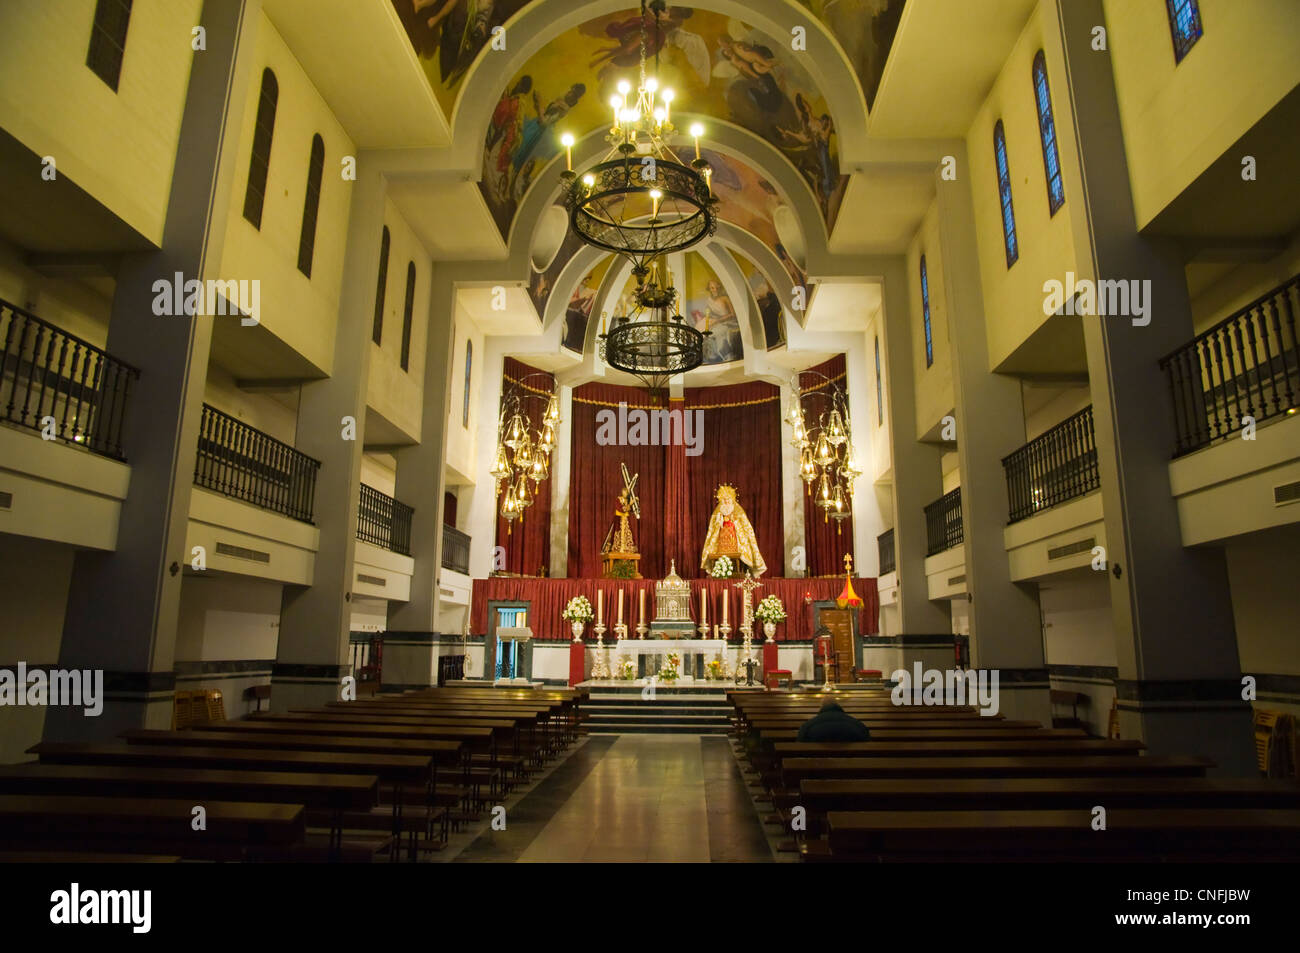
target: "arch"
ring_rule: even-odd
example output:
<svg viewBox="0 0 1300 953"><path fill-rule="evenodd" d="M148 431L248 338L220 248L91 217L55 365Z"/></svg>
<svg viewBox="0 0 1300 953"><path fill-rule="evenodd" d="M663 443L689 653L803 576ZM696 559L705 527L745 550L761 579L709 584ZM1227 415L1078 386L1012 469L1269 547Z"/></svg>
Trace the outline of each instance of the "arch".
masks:
<svg viewBox="0 0 1300 953"><path fill-rule="evenodd" d="M402 335L400 357L400 365L403 371L409 371L410 342L412 329L416 276L416 269L413 261L408 261L406 277Z"/></svg>
<svg viewBox="0 0 1300 953"><path fill-rule="evenodd" d="M1008 270L1018 259L1018 248L1010 179L1003 122L1000 118L995 124L993 133L995 161L1007 264Z"/></svg>
<svg viewBox="0 0 1300 953"><path fill-rule="evenodd" d="M387 226L382 228L380 256L378 271L376 298L372 332L372 340L374 344L382 346L383 315L385 304L388 263L390 248L390 232Z"/></svg>
<svg viewBox="0 0 1300 953"><path fill-rule="evenodd" d="M928 285L928 275L925 255L921 254L919 268L922 305L926 363L927 369L933 365L933 346L930 301Z"/></svg>
<svg viewBox="0 0 1300 953"><path fill-rule="evenodd" d="M301 227L298 260L298 269L310 279L314 254L314 246L323 174L324 154L323 140L319 134L314 134L312 142Z"/></svg>
<svg viewBox="0 0 1300 953"><path fill-rule="evenodd" d="M1060 160L1046 69L1044 52L1040 49L1034 57L1031 71L1044 161L1050 215L1054 215L1065 203Z"/></svg>
<svg viewBox="0 0 1300 953"><path fill-rule="evenodd" d="M278 98L278 82L273 71L268 66L263 72L252 145L250 149L250 160L243 215L259 231L262 217Z"/></svg>

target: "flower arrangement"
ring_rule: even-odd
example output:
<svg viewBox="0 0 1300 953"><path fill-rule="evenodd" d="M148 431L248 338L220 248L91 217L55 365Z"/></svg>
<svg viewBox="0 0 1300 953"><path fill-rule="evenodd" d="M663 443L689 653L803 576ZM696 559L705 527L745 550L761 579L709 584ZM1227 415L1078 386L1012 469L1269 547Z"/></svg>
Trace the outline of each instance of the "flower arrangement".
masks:
<svg viewBox="0 0 1300 953"><path fill-rule="evenodd" d="M706 662L705 667L706 679L715 680L722 678L722 664L720 659L711 659Z"/></svg>
<svg viewBox="0 0 1300 953"><path fill-rule="evenodd" d="M714 578L729 578L733 572L733 564L730 558L724 555L717 558L714 562L710 570L710 575Z"/></svg>
<svg viewBox="0 0 1300 953"><path fill-rule="evenodd" d="M634 680L637 676L637 666L635 661L631 659L625 659L622 663L619 675L620 678L626 680Z"/></svg>
<svg viewBox="0 0 1300 953"><path fill-rule="evenodd" d="M775 594L771 594L762 599L754 611L754 616L761 621L774 624L785 621L787 617L782 601Z"/></svg>
<svg viewBox="0 0 1300 953"><path fill-rule="evenodd" d="M679 676L678 669L682 660L678 653L670 653L666 658L666 665L659 673L659 677L663 680L668 682L675 681Z"/></svg>
<svg viewBox="0 0 1300 953"><path fill-rule="evenodd" d="M578 595L572 598L561 613L561 617L568 621L585 623L590 621L594 616L591 604L585 596Z"/></svg>

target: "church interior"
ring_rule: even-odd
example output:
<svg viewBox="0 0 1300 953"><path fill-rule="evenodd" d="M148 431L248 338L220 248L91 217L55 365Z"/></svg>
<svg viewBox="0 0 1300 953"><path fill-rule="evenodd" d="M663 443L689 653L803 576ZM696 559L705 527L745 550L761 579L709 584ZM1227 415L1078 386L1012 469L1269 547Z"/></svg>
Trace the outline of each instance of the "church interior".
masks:
<svg viewBox="0 0 1300 953"><path fill-rule="evenodd" d="M1276 0L483 0L4 0L0 29L0 860L21 864L150 861L196 870L222 863L1086 863L1274 862L1300 859L1300 187L1300 3ZM869 740L807 740L829 711Z"/></svg>

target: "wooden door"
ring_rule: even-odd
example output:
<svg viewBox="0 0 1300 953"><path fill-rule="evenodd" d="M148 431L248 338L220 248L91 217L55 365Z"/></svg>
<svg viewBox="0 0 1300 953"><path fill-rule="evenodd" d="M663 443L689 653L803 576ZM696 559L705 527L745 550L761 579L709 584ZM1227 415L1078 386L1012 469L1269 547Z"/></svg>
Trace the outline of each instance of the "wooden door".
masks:
<svg viewBox="0 0 1300 953"><path fill-rule="evenodd" d="M841 661L836 667L836 682L851 682L853 677L852 670L855 664L855 656L853 636L853 610L845 609L822 609L819 614L819 623L831 632L834 656Z"/></svg>

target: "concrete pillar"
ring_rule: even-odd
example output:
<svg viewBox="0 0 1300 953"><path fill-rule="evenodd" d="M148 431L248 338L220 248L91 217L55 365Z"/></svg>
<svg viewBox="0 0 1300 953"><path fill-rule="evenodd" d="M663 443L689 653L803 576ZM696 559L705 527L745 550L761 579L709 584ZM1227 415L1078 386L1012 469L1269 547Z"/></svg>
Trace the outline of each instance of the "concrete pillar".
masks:
<svg viewBox="0 0 1300 953"><path fill-rule="evenodd" d="M926 544L925 505L942 495L941 449L918 441L911 348L911 322L920 319L913 311L905 258L890 258L882 269L882 354L890 387L888 407L893 468L893 496L898 598L899 633L894 636L864 639L864 667L879 669L886 675L900 668L910 669L914 661L921 661L926 668L950 668L953 663L951 621L946 604L929 600L925 572Z"/></svg>
<svg viewBox="0 0 1300 953"><path fill-rule="evenodd" d="M193 58L160 250L124 255L117 277L106 350L141 370L127 405L123 440L125 455L132 468L129 491L122 507L116 552L81 552L75 557L60 653L60 668L104 669L107 701L100 717L86 719L79 709L51 707L44 722L47 741L112 739L123 729L137 727L167 728L171 725L174 684L174 654L183 566L190 558L185 541L213 321L210 316L155 316L153 309L155 280L217 278L236 166L248 158L226 148L226 132L239 130L250 77L249 57L261 8L260 0L205 4L200 18L207 35L207 50Z"/></svg>
<svg viewBox="0 0 1300 953"><path fill-rule="evenodd" d="M397 451L396 495L414 507L411 553L415 563L409 602L391 606L385 643L384 684L411 687L436 684L440 641L438 632L445 467L445 446L448 417L448 392L454 348L454 315L455 289L451 265L435 263L431 285L420 443ZM479 521L481 484L471 498L470 526L495 525ZM479 449L493 440L482 432L487 420L480 414ZM485 374L484 362L476 359L473 373ZM449 645L449 652L460 652L459 646Z"/></svg>
<svg viewBox="0 0 1300 953"><path fill-rule="evenodd" d="M945 295L950 338L961 485L963 531L972 667L998 671L1002 711L1009 718L1032 719L1051 727L1050 687L1045 661L1037 586L1013 583L1003 533L1008 517L1006 484L1001 459L1025 442L1024 417L1020 380L990 372L990 367L970 178L967 174L948 182L936 174L940 250L943 266L942 288L931 286L931 293ZM958 168L970 168L963 146L957 156Z"/></svg>
<svg viewBox="0 0 1300 953"><path fill-rule="evenodd" d="M386 189L383 173L362 155L355 182L336 181L332 187L351 188L347 242L335 336L333 368L329 378L304 385L301 390L296 448L320 461L312 513L321 535L310 587L286 586L283 593L277 658L272 671L272 709L319 705L339 698L340 678L349 674L349 639L361 463L363 454L370 348ZM345 439L345 417L354 419L355 439Z"/></svg>
<svg viewBox="0 0 1300 953"><path fill-rule="evenodd" d="M1123 737L1143 739L1152 754L1203 754L1216 760L1222 773L1247 775L1255 773L1250 706L1241 699L1241 674L1224 552L1216 548L1184 549L1167 470L1175 436L1171 397L1156 360L1194 337L1184 266L1173 242L1138 234L1109 54L1091 50L1092 29L1106 21L1101 0L1057 0L1041 4L1047 65L1055 98L1069 97L1076 149L1063 148L1061 158L1077 253L1078 280L1149 280L1142 297L1152 305L1147 325L1135 324L1130 316L1086 317L1082 319L1089 370L1110 569L1110 598L1116 633L1118 706Z"/></svg>

